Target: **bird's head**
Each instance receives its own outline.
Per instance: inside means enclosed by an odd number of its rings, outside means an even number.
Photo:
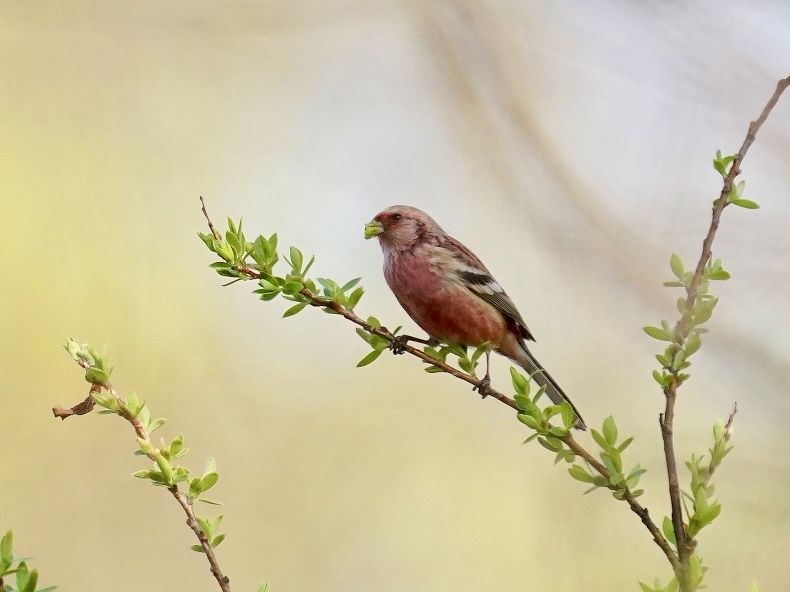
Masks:
[[[414,244],[420,241],[423,237],[443,232],[436,222],[424,212],[411,206],[395,205],[387,208],[375,216],[372,221],[365,226],[365,239],[378,237],[383,249],[403,250],[411,248]]]

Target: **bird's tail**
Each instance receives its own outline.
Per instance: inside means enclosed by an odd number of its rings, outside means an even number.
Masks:
[[[524,343],[521,343],[521,350],[515,360],[532,378],[539,385],[545,387],[545,394],[550,398],[553,403],[558,404],[564,401],[570,405],[574,412],[576,419],[574,426],[576,429],[585,430],[587,426],[576,407],[549,373],[545,370],[528,349]]]

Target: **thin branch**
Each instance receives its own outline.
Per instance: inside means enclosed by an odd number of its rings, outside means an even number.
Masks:
[[[667,469],[673,528],[677,544],[680,571],[675,570],[681,592],[689,592],[691,588],[688,571],[689,559],[694,547],[694,543],[687,534],[684,526],[675,452],[673,438],[674,409],[677,396],[677,390],[680,385],[677,370],[671,372],[670,382],[664,392],[666,401],[664,412],[659,417]],[[686,310],[693,310],[697,300],[699,287],[702,281],[704,269],[712,254],[712,246],[724,208],[729,204],[728,195],[736,178],[741,172],[740,167],[759,130],[778,101],[781,95],[790,85],[790,76],[779,81],[774,92],[757,119],[750,124],[746,137],[725,177],[719,198],[714,203],[710,226],[702,245],[702,251],[693,276],[687,289]],[[678,322],[676,334],[681,341],[689,331],[690,315],[683,315]]]
[[[207,221],[210,231],[215,239],[221,240],[221,236],[215,228],[212,223],[210,219],[206,209],[204,200],[202,196],[200,196],[201,208],[204,215]]]
[[[88,398],[93,402],[93,392],[99,393],[102,388],[121,403],[119,415],[131,424],[138,438],[149,443],[154,452],[145,454],[148,458],[156,463],[160,462],[162,458],[157,458],[158,451],[151,442],[150,437],[140,420],[129,413],[126,407],[126,400],[119,395],[110,382],[101,386],[95,384],[91,386],[91,393],[86,400],[69,409],[65,409],[60,406],[53,408],[54,415],[63,419],[72,415],[83,415],[89,412],[93,408],[93,404],[87,405]],[[229,578],[223,575],[214,552],[207,537],[198,524],[194,511],[192,499],[182,493],[177,485],[175,484],[167,488],[185,512],[187,518],[186,522],[198,539],[201,546],[210,565],[210,570],[223,592],[230,592]],[[90,363],[85,360],[81,359],[77,363],[84,369],[90,368]]]

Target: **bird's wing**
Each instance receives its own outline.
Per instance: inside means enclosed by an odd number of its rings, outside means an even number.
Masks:
[[[512,300],[479,259],[467,248],[461,242],[447,236],[443,246],[449,250],[457,263],[455,272],[463,284],[472,292],[493,306],[504,315],[514,321],[519,328],[519,331],[525,339],[535,340]]]

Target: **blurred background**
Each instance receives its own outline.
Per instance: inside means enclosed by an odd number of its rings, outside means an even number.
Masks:
[[[222,477],[210,496],[223,501],[227,539],[217,552],[234,590],[254,590],[264,580],[272,591],[396,591],[637,590],[637,579],[668,578],[666,561],[635,516],[603,491],[588,495],[542,447],[520,444],[528,433],[505,406],[480,398],[456,379],[424,373],[415,359],[385,355],[372,367],[354,368],[368,350],[348,323],[313,310],[282,320],[287,302],[257,302],[251,283],[222,288],[196,232],[206,230],[197,199],[202,194],[215,221],[243,217],[248,235],[279,233],[281,244],[317,254],[314,275],[344,280],[361,275],[367,291],[357,312],[417,332],[384,284],[379,246],[362,238],[363,225],[388,204],[407,203],[424,209],[481,257],[514,299],[538,340],[533,350],[595,426],[614,412],[622,433],[637,436],[626,459],[646,466],[644,501],[658,522],[669,511],[657,420],[663,399],[651,377],[659,347],[640,327],[676,317],[674,292],[663,287],[672,251],[695,263],[721,181],[710,165],[715,149],[735,153],[780,78],[790,74],[790,9],[784,2],[541,2],[525,0],[323,0],[119,2],[5,0],[0,9],[0,221],[0,335],[0,530],[14,529],[17,554],[34,557],[43,583],[66,590],[216,589],[203,557],[187,549],[193,541],[180,509],[166,493],[131,477],[143,464],[127,423],[95,414],[56,422],[49,408],[74,404],[88,394],[82,373],[61,348],[67,337],[110,348],[116,388],[136,391],[167,423],[164,438],[182,432],[191,451],[184,461],[196,472],[213,455]],[[790,531],[790,305],[790,96],[782,98],[743,166],[747,197],[761,203],[761,210],[727,209],[714,249],[734,278],[713,288],[722,298],[678,404],[677,449],[681,459],[707,449],[711,425],[739,403],[733,451],[715,477],[724,513],[699,538],[711,589],[745,591],[755,578],[766,591],[788,589]],[[493,386],[510,389],[506,361],[495,358]]]

